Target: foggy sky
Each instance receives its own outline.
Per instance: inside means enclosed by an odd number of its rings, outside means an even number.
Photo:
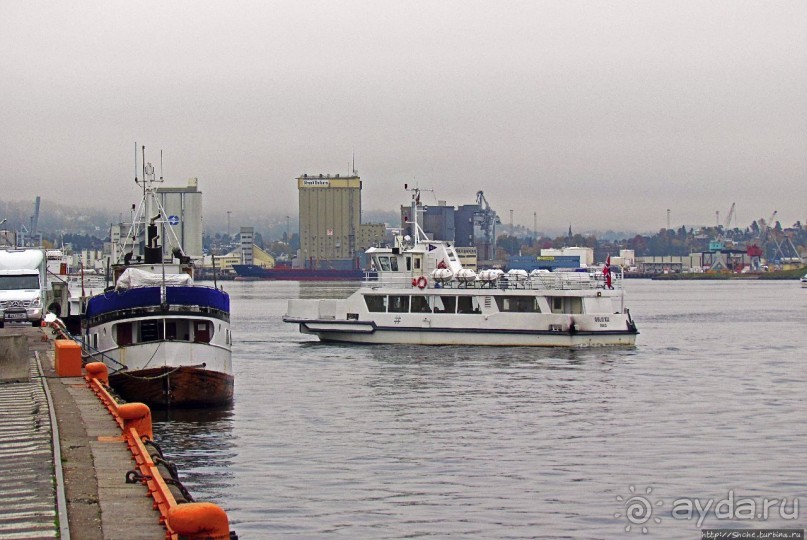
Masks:
[[[133,181],[135,144],[147,146],[147,159],[158,165],[162,148],[165,177],[170,185],[183,185],[188,177],[198,177],[207,218],[220,220],[229,209],[235,226],[241,213],[297,214],[296,177],[305,174],[349,174],[353,157],[363,182],[364,210],[392,210],[409,201],[403,183],[435,190],[421,198],[427,203],[470,204],[480,189],[503,220],[532,228],[535,211],[539,230],[656,230],[666,226],[669,208],[672,226],[714,225],[736,201],[738,226],[777,211],[783,225],[807,221],[807,3],[802,1],[470,2],[303,1],[273,2],[39,2],[0,0],[0,200],[32,200],[37,196],[124,212],[139,194]]]

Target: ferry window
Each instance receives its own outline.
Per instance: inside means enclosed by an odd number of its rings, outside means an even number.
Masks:
[[[390,271],[390,268],[389,257],[383,256],[385,257],[378,257],[379,264],[382,271]]]
[[[416,257],[414,261],[414,266],[415,270],[417,270],[421,269],[421,259],[418,257]]]
[[[461,296],[457,298],[457,313],[462,313],[481,314],[481,307],[478,298],[471,296]]]
[[[390,269],[397,272],[398,270],[398,262],[397,257],[390,257]]]
[[[434,313],[456,313],[456,298],[453,296],[436,296],[434,304]]]
[[[367,307],[370,312],[386,312],[386,303],[387,297],[380,295],[366,295],[365,300]]]
[[[418,296],[412,296],[411,303],[411,312],[416,313],[430,313],[431,309],[429,303],[429,297],[417,295]]]
[[[120,346],[124,346],[132,344],[132,323],[120,323],[115,325],[116,339],[116,343]]]
[[[401,313],[405,313],[409,311],[409,296],[389,296],[389,312]]]
[[[540,311],[536,297],[528,296],[497,296],[496,299],[497,305],[500,312],[530,312],[539,313]]]
[[[411,271],[412,269],[412,259],[410,256],[406,256],[405,258],[406,262],[406,269],[407,271]]]
[[[155,341],[163,339],[163,327],[162,320],[146,320],[140,322],[140,335],[139,342],[146,342]]]

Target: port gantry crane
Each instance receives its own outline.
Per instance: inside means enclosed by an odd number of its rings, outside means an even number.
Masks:
[[[484,191],[479,190],[476,195],[476,200],[479,210],[474,213],[474,225],[479,227],[482,232],[483,238],[483,249],[480,258],[488,260],[493,258],[490,249],[495,243],[495,226],[502,223],[497,214],[490,206],[484,195]]]
[[[793,244],[790,234],[785,232],[777,231],[774,225],[774,221],[778,212],[775,209],[767,221],[760,219],[761,224],[757,240],[754,246],[749,246],[749,255],[754,255],[763,256],[770,260],[782,263],[791,262],[791,259],[800,259],[798,251]]]

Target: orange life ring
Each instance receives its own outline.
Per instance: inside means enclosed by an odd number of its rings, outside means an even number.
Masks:
[[[416,284],[418,288],[423,289],[427,286],[427,279],[425,276],[421,276],[416,280]]]

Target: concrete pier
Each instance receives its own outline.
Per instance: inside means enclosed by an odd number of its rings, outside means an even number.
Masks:
[[[125,483],[126,472],[136,467],[133,458],[121,436],[121,430],[81,377],[59,378],[54,371],[53,342],[49,329],[7,326],[0,333],[0,342],[8,335],[22,335],[27,344],[28,376],[20,377],[18,369],[3,382],[4,364],[0,362],[0,454],[0,539],[22,538],[145,539],[163,539],[166,535],[145,485]],[[15,338],[14,351],[19,350],[19,339]]]

